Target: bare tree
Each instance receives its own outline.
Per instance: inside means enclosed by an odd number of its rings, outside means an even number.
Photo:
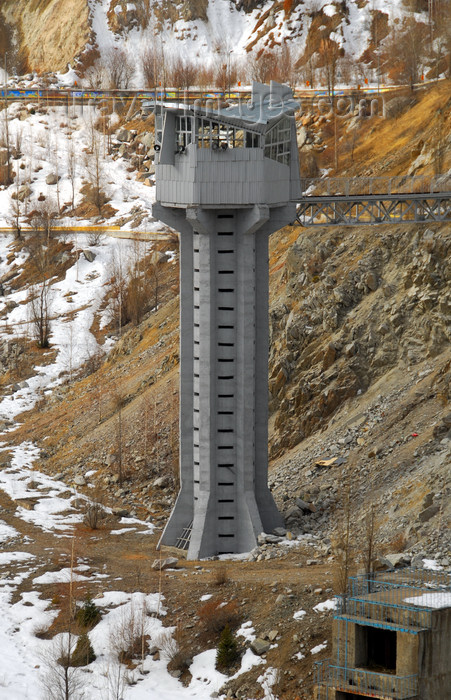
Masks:
[[[8,223],[12,226],[14,230],[14,234],[16,238],[20,239],[21,235],[21,228],[20,221],[22,213],[21,208],[20,194],[19,191],[20,187],[20,183],[19,170],[18,171],[15,183],[15,197],[11,198],[10,213],[8,219]]]
[[[173,61],[169,75],[169,82],[175,87],[184,88],[188,89],[196,82],[197,69],[196,65],[190,61],[177,56]]]
[[[123,417],[122,410],[125,404],[124,397],[120,390],[118,389],[114,392],[113,399],[113,408],[116,413],[117,420],[116,423],[116,452],[118,467],[119,484],[122,485],[124,476],[123,463],[124,452],[123,449]]]
[[[95,89],[100,89],[106,86],[107,81],[107,77],[105,67],[101,60],[97,59],[85,72],[84,75],[85,80],[90,88]]]
[[[31,320],[35,337],[40,348],[48,348],[51,330],[50,309],[50,283],[46,278],[38,285],[34,285],[30,291],[29,301],[31,310]]]
[[[153,88],[158,84],[158,77],[160,73],[161,66],[160,65],[160,57],[159,53],[154,45],[147,47],[141,55],[141,67],[146,87]]]
[[[77,163],[75,145],[72,136],[69,140],[67,151],[67,172],[71,185],[71,207],[72,211],[74,210],[75,198],[75,187],[77,171]]]
[[[427,30],[426,25],[417,22],[412,17],[404,19],[400,30],[393,31],[384,41],[381,51],[381,55],[385,70],[391,79],[403,82],[412,86],[419,80],[421,63],[427,37]]]
[[[365,570],[368,575],[372,573],[375,550],[376,519],[375,514],[375,505],[372,503],[365,519]]]
[[[274,77],[277,71],[277,55],[275,52],[266,50],[261,52],[256,56],[252,57],[249,62],[250,78],[259,81],[257,82],[267,83]]]
[[[48,244],[53,232],[54,227],[59,215],[58,209],[56,204],[51,197],[46,197],[43,201],[38,202],[34,210],[31,215],[31,224],[37,233],[45,236],[47,243]]]
[[[12,160],[11,145],[9,123],[8,107],[5,95],[3,114],[2,137],[1,141],[4,148],[4,163],[0,169],[0,173],[1,177],[0,184],[8,186],[13,182],[11,158]]]
[[[112,89],[128,89],[133,78],[135,71],[134,65],[125,50],[114,46],[105,53],[105,61],[104,65],[109,87]]]
[[[104,190],[104,177],[102,161],[102,149],[101,138],[97,131],[93,127],[92,136],[91,152],[86,154],[85,163],[85,167],[87,176],[90,186],[89,198],[96,207],[99,214],[102,214],[102,210],[107,200]]]
[[[351,541],[351,511],[352,497],[350,479],[350,475],[346,475],[343,481],[341,497],[341,503],[343,511],[343,517],[336,538],[335,545],[337,561],[337,578],[336,582],[337,592],[343,596],[346,606],[346,596],[348,580],[353,562],[353,549]]]
[[[327,88],[329,96],[333,101],[335,90],[337,70],[339,60],[343,52],[342,51],[336,42],[329,38],[326,38],[321,40],[319,51],[320,58],[325,74]]]
[[[71,660],[76,641],[73,634],[73,625],[75,609],[74,586],[74,574],[75,559],[73,538],[71,550],[69,591],[66,613],[66,621],[67,631],[54,638],[50,651],[44,654],[44,664],[46,668],[46,672],[41,680],[45,693],[46,700],[82,700],[85,696],[83,679],[78,668],[71,665]]]

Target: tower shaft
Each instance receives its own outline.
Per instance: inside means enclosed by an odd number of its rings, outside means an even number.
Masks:
[[[180,464],[181,491],[161,543],[176,545],[183,531],[191,528],[188,555],[192,559],[224,553],[250,551],[261,531],[269,531],[283,523],[267,486],[268,358],[268,240],[270,231],[280,227],[280,221],[271,227],[269,207],[254,207],[250,209],[231,209],[219,210],[189,209],[187,215],[188,226],[182,226],[180,250],[181,298]]]

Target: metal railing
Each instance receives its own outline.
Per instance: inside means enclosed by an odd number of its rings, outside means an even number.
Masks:
[[[348,592],[351,597],[356,597],[379,591],[391,591],[394,598],[394,602],[399,602],[399,597],[404,595],[403,589],[407,588],[426,589],[441,591],[451,591],[451,573],[445,571],[441,571],[406,567],[395,571],[375,572],[371,574],[367,573],[349,577],[348,582]]]
[[[432,614],[434,608],[439,606],[442,594],[451,590],[451,575],[447,572],[405,568],[399,571],[375,573],[371,575],[365,574],[349,578],[348,593],[337,598],[336,616],[349,616],[366,619],[376,626],[391,628],[401,627],[413,633],[417,630],[432,627],[433,619]]]
[[[397,629],[414,633],[422,629],[428,629],[432,627],[432,610],[421,606],[417,606],[397,604],[383,600],[366,600],[351,598],[340,598],[337,604],[337,608],[335,616],[348,617],[366,620],[374,626],[383,627],[389,629]]]
[[[434,176],[409,176],[377,177],[344,177],[301,179],[301,189],[304,197],[313,196],[319,196],[330,197],[360,195],[366,196],[379,195],[385,195],[390,196],[398,194],[432,193],[451,192],[451,175],[445,174]]]
[[[332,664],[330,658],[316,663],[315,675],[317,686],[333,687],[337,690],[348,691],[376,698],[393,698],[397,700],[405,700],[415,697],[418,693],[418,675],[400,676],[376,672],[358,668],[347,668]]]

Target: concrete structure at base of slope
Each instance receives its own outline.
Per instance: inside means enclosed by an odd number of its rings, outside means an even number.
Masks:
[[[295,221],[297,200],[301,195],[294,112],[297,107],[290,88],[272,82],[270,86],[254,83],[251,102],[216,110],[196,105],[164,108],[156,123],[156,202],[153,215],[180,232],[180,462],[181,492],[159,543],[186,549],[191,560],[226,553],[240,553],[254,548],[259,532],[269,532],[283,523],[267,484],[268,442],[268,235]]]
[[[315,700],[362,700],[366,698],[401,700],[451,700],[451,577],[450,573],[410,569],[403,569],[398,571],[366,574],[350,578],[346,595],[340,597],[333,624],[332,658],[316,663],[316,677]]]

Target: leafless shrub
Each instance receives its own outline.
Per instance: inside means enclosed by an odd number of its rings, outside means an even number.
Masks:
[[[105,352],[99,347],[98,347],[89,354],[88,358],[85,363],[80,374],[84,376],[88,376],[94,373],[99,370],[103,363],[105,356]]]
[[[43,665],[43,672],[41,676],[41,684],[44,691],[46,700],[82,700],[85,696],[83,675],[78,668],[70,665],[71,657],[75,648],[76,638],[68,634],[60,634],[52,640],[49,646],[42,655]]]
[[[85,524],[92,530],[98,529],[102,520],[106,517],[106,512],[103,505],[98,501],[96,496],[96,500],[93,500],[87,503],[84,519]],[[96,493],[98,497],[101,497],[100,493]]]
[[[88,234],[88,246],[93,247],[100,246],[103,241],[105,237],[101,230],[96,230],[92,231]]]
[[[229,576],[227,567],[225,565],[221,565],[215,569],[214,576],[214,581],[217,586],[221,586],[229,581]]]
[[[179,643],[170,630],[166,629],[161,632],[154,640],[156,645],[168,661],[172,661],[180,651]]]
[[[226,625],[233,629],[236,625],[239,619],[239,614],[236,601],[232,601],[226,602],[219,599],[213,599],[208,601],[199,609],[198,614],[207,635],[216,634],[222,631]]]
[[[124,608],[120,617],[115,626],[110,629],[110,648],[116,656],[119,662],[124,663],[138,657],[143,658],[146,646],[145,625],[146,610],[144,605],[140,610],[136,610],[135,606],[132,601],[129,606]]]

